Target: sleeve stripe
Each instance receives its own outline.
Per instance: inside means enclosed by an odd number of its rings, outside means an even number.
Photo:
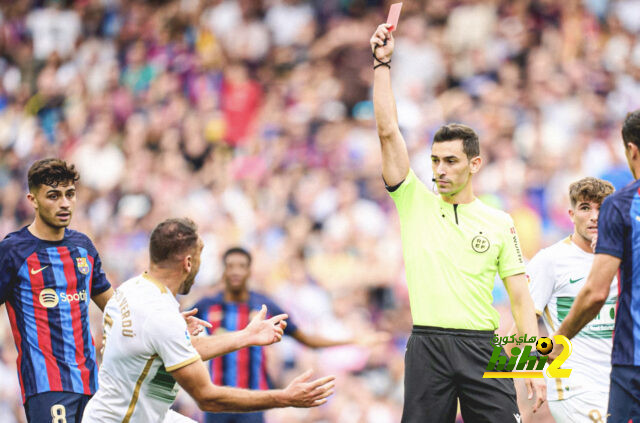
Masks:
[[[171,372],[179,369],[193,363],[201,359],[201,357],[198,355],[195,356],[190,358],[180,363],[173,365],[174,366],[165,367],[166,372]]]

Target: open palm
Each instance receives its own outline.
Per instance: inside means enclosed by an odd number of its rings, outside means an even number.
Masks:
[[[255,317],[250,322],[245,329],[250,337],[250,344],[258,346],[264,346],[272,344],[281,340],[287,324],[286,321],[288,314],[282,314],[266,319],[267,311],[267,307],[263,304],[261,309]]]

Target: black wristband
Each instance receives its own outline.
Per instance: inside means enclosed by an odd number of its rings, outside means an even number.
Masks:
[[[380,46],[376,45],[373,50],[372,55],[375,61],[378,62],[375,66],[374,64],[374,69],[375,69],[381,66],[385,66],[390,69],[390,67],[391,59],[385,62],[380,60],[376,55],[375,52],[376,48]]]

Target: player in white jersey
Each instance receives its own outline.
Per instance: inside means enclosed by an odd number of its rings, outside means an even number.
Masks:
[[[250,345],[268,345],[281,339],[287,315],[280,315],[264,320],[267,311],[265,306],[243,331],[217,336],[190,338],[175,295],[189,293],[199,267],[202,243],[194,223],[187,219],[169,219],[158,225],[151,234],[149,272],[134,278],[121,285],[105,308],[104,318],[105,338],[103,361],[99,374],[99,389],[86,407],[82,422],[113,422],[168,423],[192,421],[169,410],[177,394],[179,384],[195,399],[201,409],[208,411],[252,411],[278,407],[311,407],[323,404],[333,391],[333,376],[310,381],[310,372],[301,375],[283,390],[253,391],[234,388],[213,386],[203,361]]]
[[[574,224],[574,233],[568,237],[537,253],[527,266],[527,273],[530,278],[530,290],[537,312],[542,318],[549,333],[554,333],[567,315],[575,298],[585,282],[594,258],[593,249],[597,235],[597,223],[600,206],[605,197],[613,192],[613,186],[605,181],[589,177],[573,183],[569,189],[571,204],[569,214]],[[547,378],[547,397],[550,410],[557,423],[574,422],[606,422],[611,364],[611,353],[617,295],[617,281],[614,280],[607,300],[597,317],[584,327],[572,341],[572,353],[562,366],[573,370],[569,378]]]

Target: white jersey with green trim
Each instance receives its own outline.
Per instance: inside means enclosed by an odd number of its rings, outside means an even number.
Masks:
[[[555,332],[566,317],[576,297],[586,281],[594,259],[594,254],[585,252],[568,237],[537,253],[527,266],[527,274],[530,279],[529,288],[537,313],[541,315],[549,333]],[[561,367],[572,369],[570,378],[547,379],[547,399],[552,400],[563,400],[586,391],[599,392],[608,395],[611,366],[611,355],[617,296],[617,279],[614,278],[608,298],[597,316],[590,322],[571,340],[573,352]]]
[[[107,304],[104,311],[104,343],[103,362],[99,372],[99,389],[88,403],[83,416],[83,422],[138,422],[142,423],[170,421],[176,421],[175,414],[168,415],[169,410],[178,392],[177,382],[169,373],[201,359],[191,342],[186,323],[179,311],[179,304],[171,292],[163,285],[144,274],[129,280],[120,286]]]

